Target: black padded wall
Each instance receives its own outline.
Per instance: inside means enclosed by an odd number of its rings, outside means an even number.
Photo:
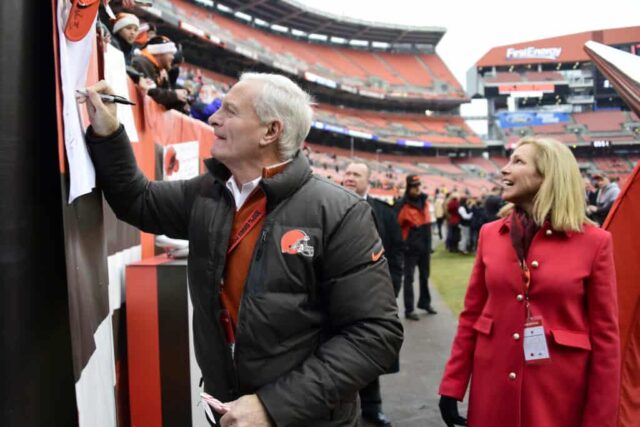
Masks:
[[[63,235],[61,180],[58,159],[51,2],[17,1],[0,1],[0,319],[0,389],[1,425],[6,426],[77,426],[77,415],[72,365],[68,302]]]

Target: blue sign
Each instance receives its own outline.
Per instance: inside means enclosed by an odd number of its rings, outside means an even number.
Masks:
[[[349,129],[347,128],[332,124],[318,121],[312,121],[312,127],[323,130],[355,137],[365,139],[375,140],[379,140],[379,136],[367,132]]]
[[[428,141],[407,140],[403,139],[399,139],[396,141],[398,145],[404,146],[415,147],[429,147],[433,146],[433,143]]]
[[[536,126],[570,122],[570,114],[561,112],[523,112],[502,112],[498,113],[499,124],[501,128],[514,128],[526,126]]]

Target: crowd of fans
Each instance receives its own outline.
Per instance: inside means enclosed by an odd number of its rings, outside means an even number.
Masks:
[[[477,248],[478,237],[480,229],[484,224],[498,219],[500,211],[505,204],[502,198],[502,189],[500,185],[496,185],[491,188],[483,187],[473,192],[461,182],[460,187],[433,186],[426,177],[424,184],[433,191],[427,193],[433,223],[433,232],[445,245],[446,250],[453,253],[467,254],[474,253]],[[615,178],[610,178],[604,173],[583,174],[587,203],[586,211],[589,219],[601,226],[621,190]],[[402,198],[405,190],[403,172],[395,170],[392,164],[388,164],[384,171],[383,180],[372,177],[369,182],[370,189],[394,190],[394,196],[386,200],[394,205]],[[317,174],[341,183],[344,166],[339,158],[333,153],[324,155],[318,159],[307,146],[305,151]],[[497,182],[500,172],[492,174],[492,180]]]
[[[176,110],[205,122],[220,107],[225,88],[210,82],[206,82],[199,70],[192,71],[184,69],[185,59],[180,45],[175,43],[167,36],[158,34],[156,27],[150,23],[142,23],[138,17],[126,9],[135,6],[134,0],[122,0],[124,9],[115,15],[108,5],[102,5],[97,23],[98,36],[103,52],[109,44],[121,51],[124,56],[128,74],[133,80],[141,92],[148,95],[158,103],[169,109]]]

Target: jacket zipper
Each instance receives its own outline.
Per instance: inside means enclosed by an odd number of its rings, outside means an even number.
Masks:
[[[257,261],[261,259],[268,235],[276,214],[285,206],[286,206],[293,195],[293,193],[288,199],[283,201],[265,216],[264,223],[257,249],[256,249],[252,258],[247,277],[248,280],[251,277],[252,271]],[[239,357],[241,346],[239,345],[240,329],[243,308],[243,303],[246,297],[246,281],[245,284],[245,290],[243,293],[241,298],[237,316],[238,322],[235,335],[236,343],[233,360],[236,388],[239,394],[239,379],[236,361]]]
[[[230,362],[233,371],[232,380],[232,390],[234,398],[239,396],[239,382],[234,352],[230,347],[225,345],[228,358]],[[233,221],[233,214],[229,216],[229,210],[233,210],[235,206],[233,198],[231,194],[227,188],[223,186],[222,192],[229,205],[224,213],[225,227],[221,230],[230,229]],[[218,258],[217,266],[222,266],[221,268],[217,267],[216,270],[216,274],[214,277],[214,281],[216,278],[220,286],[224,279],[224,271],[227,260],[226,259],[226,248]],[[219,286],[217,298],[220,298],[220,293],[222,292],[222,288]],[[228,235],[221,241],[228,241]],[[216,319],[220,327],[220,320]],[[214,224],[210,224],[211,228]],[[224,235],[224,231],[220,233]]]
[[[270,223],[265,223],[265,224],[262,231],[258,249],[256,254],[255,261],[256,261],[260,260],[266,243],[267,236],[270,230]]]
[[[264,247],[265,246],[271,223],[265,223],[259,241],[257,242],[258,246],[252,259],[249,272],[246,278],[249,278],[251,274],[251,270],[253,265],[261,258]],[[243,295],[241,299],[238,311],[238,326],[240,325],[240,321],[243,304],[244,296],[246,293],[246,281],[245,284],[245,290],[243,291]],[[237,342],[237,333],[236,335],[236,344]]]

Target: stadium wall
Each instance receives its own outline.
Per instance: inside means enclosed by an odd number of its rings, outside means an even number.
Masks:
[[[66,277],[60,178],[58,167],[55,76],[51,11],[47,4],[32,2],[1,2],[0,7],[0,24],[3,35],[0,39],[2,77],[0,81],[0,99],[2,103],[0,122],[0,193],[2,200],[0,207],[0,294],[1,305],[0,374],[0,424],[7,426],[77,426],[77,415],[72,364],[69,304]]]
[[[130,421],[128,382],[125,289],[125,265],[155,255],[154,236],[144,233],[118,220],[104,201],[98,188],[69,202],[71,175],[64,130],[75,118],[64,118],[60,64],[59,59],[54,67],[51,63],[51,76],[56,72],[57,81],[49,89],[52,95],[51,109],[54,122],[49,140],[57,139],[57,156],[48,156],[49,167],[58,165],[57,178],[48,182],[58,183],[55,200],[41,213],[56,212],[61,218],[53,227],[60,235],[59,248],[47,250],[46,254],[58,254],[57,274],[50,274],[51,279],[38,282],[40,288],[57,279],[65,295],[48,302],[61,301],[57,311],[65,314],[64,319],[57,319],[47,310],[48,317],[40,322],[53,328],[66,328],[68,336],[64,360],[68,367],[67,391],[60,390],[66,382],[59,378],[57,388],[47,390],[45,380],[30,381],[39,393],[48,392],[50,396],[40,396],[30,408],[31,416],[48,416],[47,422],[26,423],[27,415],[20,413],[10,425],[41,425],[95,427],[129,426]],[[140,93],[128,78],[128,97],[137,104],[132,108],[133,122],[138,139],[131,143],[139,166],[150,179],[162,179],[162,161],[157,159],[164,145],[198,141],[198,160],[208,157],[215,136],[211,127],[174,111],[168,111]],[[87,72],[86,85],[92,85],[105,76],[102,54],[94,41]],[[61,391],[71,410],[71,422],[56,414],[50,416],[47,404],[52,396],[60,397]],[[55,25],[60,1],[52,0],[53,16],[46,16]],[[20,394],[16,407],[39,395],[32,390],[32,396]],[[58,39],[56,27],[53,32],[56,42],[55,57],[60,58],[59,45],[66,40]],[[51,366],[51,376],[60,375],[63,370]],[[20,379],[11,377],[9,384],[20,384]],[[49,366],[53,358],[46,363],[37,360],[36,365]],[[21,331],[18,335],[22,340],[31,338]],[[23,377],[27,368],[13,371]],[[89,124],[85,114],[82,125],[83,129]],[[9,401],[7,411],[16,410]],[[52,409],[62,410],[63,406],[52,405]],[[14,363],[21,357],[24,363],[24,354],[18,354]],[[54,114],[57,110],[57,134]],[[51,358],[52,350],[43,355]],[[34,130],[32,120],[27,123]],[[36,97],[27,97],[25,103]],[[87,37],[95,37],[91,32]]]

